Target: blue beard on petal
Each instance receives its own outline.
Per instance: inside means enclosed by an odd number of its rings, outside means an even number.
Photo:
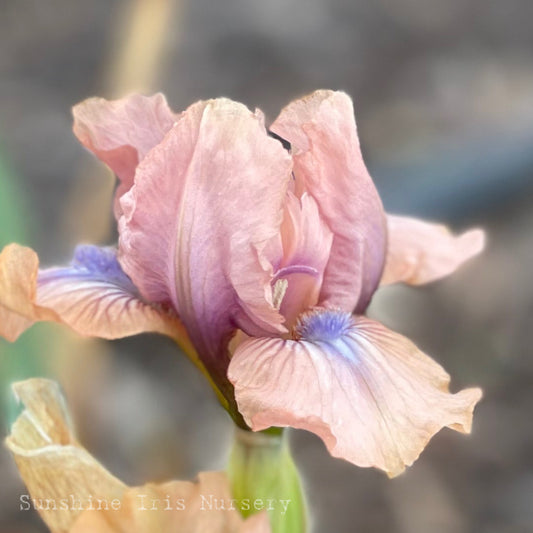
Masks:
[[[95,280],[101,276],[102,281],[106,281],[113,282],[122,287],[130,292],[136,292],[136,289],[128,276],[122,269],[118,261],[116,254],[116,250],[110,247],[100,247],[92,245],[77,245],[71,265],[80,275],[84,270]]]
[[[100,247],[92,245],[78,245],[75,250],[70,266],[45,269],[39,273],[39,284],[42,285],[64,279],[82,280],[112,284],[128,292],[132,295],[138,297],[138,291],[131,280],[122,269],[116,257],[116,250],[111,247]]]
[[[334,341],[347,334],[353,326],[353,321],[350,313],[344,311],[333,309],[322,309],[318,308],[306,313],[300,317],[295,329],[296,337],[303,340],[314,341]]]

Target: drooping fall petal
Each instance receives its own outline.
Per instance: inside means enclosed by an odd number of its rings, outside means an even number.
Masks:
[[[391,476],[397,475],[414,462],[433,435],[446,426],[464,432],[470,431],[473,408],[481,396],[480,389],[467,389],[455,394],[448,393],[449,376],[442,368],[404,337],[365,317],[353,317],[340,311],[328,310],[315,310],[306,315],[297,327],[300,340],[258,339],[247,340],[237,348],[229,368],[229,377],[234,385],[238,406],[246,421],[256,431],[272,426],[289,426],[309,430],[321,437],[332,455],[364,467],[373,466],[384,470]]]
[[[327,266],[321,292],[321,304],[339,307],[347,311],[364,311],[379,282],[384,263],[386,236],[385,219],[380,199],[366,168],[361,154],[351,99],[343,92],[317,91],[288,105],[272,125],[271,130],[291,142],[294,164],[294,171],[298,184],[297,188],[306,191],[316,200],[321,214],[334,235],[330,259]]]
[[[117,218],[120,214],[119,198],[132,187],[136,167],[151,149],[160,142],[172,126],[177,117],[170,109],[164,96],[159,94],[149,97],[136,94],[116,101],[109,101],[102,98],[90,98],[73,107],[74,122],[73,129],[80,142],[111,168],[120,181],[116,194],[115,211]]]
[[[485,240],[483,231],[479,229],[470,230],[459,235],[454,235],[444,225],[426,222],[415,218],[387,215],[388,237],[388,245],[386,263],[381,282],[382,285],[399,282],[403,282],[413,285],[418,285],[431,282],[451,274],[465,262],[479,253],[483,250]]]
[[[0,334],[12,341],[35,321],[53,321],[63,323],[82,335],[115,338],[133,335],[146,331],[158,332],[169,335],[182,343],[188,343],[186,334],[175,314],[143,302],[132,283],[119,266],[114,249],[91,246],[81,246],[77,248],[72,264],[67,267],[54,268],[38,271],[38,256],[29,248],[13,244],[5,247],[0,256]]]
[[[223,348],[236,325],[249,331],[259,327],[273,332],[282,330],[282,318],[273,305],[271,282],[272,270],[262,254],[267,241],[277,234],[281,223],[283,203],[291,172],[291,159],[279,142],[267,136],[261,115],[251,113],[245,106],[225,99],[196,103],[183,113],[162,142],[148,154],[137,169],[134,186],[120,199],[124,214],[119,223],[119,257],[122,265],[144,297],[151,301],[171,303],[177,310],[206,365],[218,380],[226,380],[225,373],[228,361]]]
[[[25,500],[25,504],[37,509],[52,533],[156,533],[170,531],[177,533],[198,533],[206,531],[217,533],[269,533],[267,513],[259,514],[244,522],[236,509],[230,509],[232,504],[228,480],[223,472],[202,472],[197,482],[173,481],[161,484],[149,484],[139,487],[128,487],[112,475],[76,441],[65,404],[57,384],[47,379],[32,379],[12,385],[16,396],[26,408],[16,421],[6,443],[14,458],[31,497],[31,501]],[[153,498],[159,500],[159,506],[154,507]],[[206,497],[206,503],[201,499],[202,494]],[[213,508],[208,507],[213,500]]]

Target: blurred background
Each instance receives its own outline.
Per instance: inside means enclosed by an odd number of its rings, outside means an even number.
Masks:
[[[525,533],[533,531],[533,359],[530,348],[533,340],[533,31],[533,3],[529,0],[377,0],[373,3],[356,0],[158,0],[69,2],[57,0],[0,0],[0,246],[15,240],[36,248],[44,265],[65,263],[77,241],[112,243],[116,237],[111,216],[112,176],[78,145],[71,132],[70,106],[89,96],[119,97],[131,91],[164,92],[175,111],[199,99],[224,95],[264,110],[270,120],[288,101],[317,88],[343,89],[353,97],[363,152],[388,211],[443,221],[457,230],[480,225],[488,230],[488,250],[452,277],[421,289],[394,287],[378,293],[369,314],[412,339],[450,372],[454,389],[477,384],[485,390],[470,437],[445,430],[435,437],[415,465],[392,482],[378,471],[358,468],[330,457],[318,437],[293,431],[291,443],[307,484],[316,533]],[[80,439],[112,472],[130,484],[194,476],[197,471],[223,467],[231,435],[231,423],[200,376],[167,339],[149,335],[109,343],[79,339],[57,327],[38,324],[13,345],[0,341],[3,428],[7,429],[17,412],[6,392],[10,381],[33,375],[50,375],[62,383],[77,423]],[[34,513],[19,511],[19,495],[26,492],[5,449],[0,451],[0,532],[45,532]]]

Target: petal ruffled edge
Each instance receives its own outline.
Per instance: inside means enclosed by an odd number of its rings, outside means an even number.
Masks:
[[[380,285],[402,282],[413,285],[419,285],[432,282],[452,274],[466,262],[480,253],[485,247],[485,233],[480,229],[472,229],[455,236],[446,226],[413,218],[391,215],[387,215],[388,237],[388,245],[386,263]]]
[[[325,271],[320,298],[320,305],[339,307],[346,311],[364,311],[379,283],[385,259],[386,235],[385,216],[379,195],[366,168],[361,152],[351,99],[347,94],[338,91],[318,90],[303,98],[294,101],[284,108],[272,125],[271,130],[291,143],[296,181],[295,190],[308,192],[317,202],[321,215],[334,235],[330,258]]]
[[[273,304],[271,282],[273,269],[264,256],[266,243],[278,233],[281,222],[283,203],[290,179],[292,161],[280,143],[267,135],[262,115],[226,98],[196,102],[183,112],[163,141],[149,153],[137,168],[134,186],[121,199],[123,214],[119,221],[119,256],[121,264],[146,300],[169,303],[178,311],[205,365],[219,386],[232,394],[225,374],[229,362],[226,345],[237,326],[249,332],[274,333],[284,331],[283,318]]]
[[[39,271],[39,262],[36,253],[29,248],[14,244],[5,247],[0,255],[0,334],[12,342],[28,327],[36,321],[50,321],[62,323],[84,336],[94,336],[111,339],[123,337],[149,331],[168,335],[186,347],[189,341],[183,326],[174,313],[143,302],[136,293],[136,289],[119,267],[114,249],[88,246],[78,248],[72,266]]]
[[[448,393],[449,376],[440,366],[404,337],[365,317],[352,317],[340,311],[321,310],[312,312],[304,318],[297,330],[302,336],[301,340],[252,339],[237,347],[229,368],[229,379],[234,384],[238,409],[252,429],[258,431],[273,426],[289,426],[308,430],[318,435],[325,443],[331,454],[363,467],[373,466],[382,469],[391,477],[399,474],[416,460],[432,436],[445,426],[466,433],[470,431],[474,406],[481,397],[480,389],[467,389],[455,394]]]
[[[120,181],[115,197],[115,214],[117,218],[121,213],[119,202],[120,197],[130,189],[133,184],[135,170],[138,164],[153,147],[159,144],[178,116],[171,111],[163,94],[158,93],[152,96],[134,94],[118,100],[110,101],[100,98],[90,98],[74,106],[72,110],[74,120],[73,127],[74,133],[83,146],[92,152],[116,174]]]
[[[128,487],[112,475],[77,442],[65,403],[57,384],[51,380],[36,378],[12,384],[15,397],[26,407],[13,426],[5,444],[12,453],[32,500],[25,497],[20,503],[29,509],[33,507],[33,499],[44,504],[36,508],[52,533],[151,533],[155,531],[171,531],[187,533],[194,531],[211,531],[215,533],[268,533],[270,529],[267,513],[261,513],[244,521],[236,510],[200,510],[201,494],[231,502],[229,482],[224,472],[204,472],[199,474],[197,482],[173,481],[161,484],[148,484],[141,487]],[[159,512],[151,510],[151,495],[164,503],[170,494],[177,505],[181,501],[185,508],[170,512],[163,508]],[[140,503],[146,502],[145,510]]]
[[[113,476],[83,448],[76,441],[65,404],[57,384],[49,380],[36,378],[12,384],[14,395],[26,408],[13,425],[10,434],[6,440],[7,447],[11,452],[32,499],[47,500],[56,504],[39,506],[39,514],[53,533],[68,533],[75,520],[80,513],[73,505],[63,509],[59,504],[71,495],[78,499],[85,501],[89,498],[120,498],[126,488],[122,482]],[[23,500],[20,505],[30,506],[30,501]]]

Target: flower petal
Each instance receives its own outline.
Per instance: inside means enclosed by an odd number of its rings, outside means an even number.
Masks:
[[[170,531],[188,533],[209,531],[215,533],[269,533],[268,515],[263,513],[244,521],[236,509],[230,510],[231,497],[228,479],[223,472],[200,472],[198,482],[171,481],[160,485],[148,484],[141,487],[128,487],[112,475],[77,442],[69,420],[69,415],[57,384],[47,379],[32,379],[13,384],[14,393],[26,408],[16,421],[5,443],[12,453],[33,501],[25,500],[23,505],[35,506],[52,533],[148,533]],[[202,496],[224,503],[225,508],[201,509]],[[159,506],[154,509],[152,498],[159,500]],[[172,506],[173,513],[167,509]]]
[[[80,512],[76,505],[67,505],[65,509],[60,505],[62,500],[68,500],[72,494],[75,499],[86,501],[89,497],[110,499],[120,498],[126,487],[122,482],[114,477],[83,448],[78,444],[73,434],[64,402],[58,387],[54,382],[43,379],[33,379],[13,384],[14,395],[25,405],[25,410],[14,423],[10,435],[6,440],[6,445],[12,453],[18,468],[32,498],[37,500],[40,515],[53,533],[67,533]]]
[[[316,310],[305,316],[297,327],[301,340],[255,339],[245,342],[237,348],[229,368],[229,377],[233,384],[239,409],[247,423],[256,431],[272,426],[290,426],[312,431],[322,438],[333,456],[343,458],[359,466],[374,466],[386,471],[390,476],[397,475],[414,462],[432,436],[445,426],[464,432],[470,432],[473,407],[482,395],[480,389],[467,389],[455,394],[448,393],[449,376],[439,365],[419,350],[406,338],[365,317],[352,317],[340,311]]]
[[[36,309],[35,305],[36,281],[38,269],[38,257],[31,249],[14,244],[5,247],[0,254],[0,335],[12,342],[36,320],[54,320],[58,317],[52,310]]]
[[[315,200],[306,193],[299,198],[289,191],[286,198],[283,221],[279,233],[268,245],[267,255],[274,268],[274,284],[284,280],[288,281],[280,305],[280,312],[286,319],[285,325],[289,328],[293,325],[301,312],[317,304],[322,283],[325,268],[329,258],[333,235],[321,217]]]
[[[317,91],[306,97],[293,102],[283,110],[271,127],[272,131],[289,141],[293,150],[294,171],[299,188],[308,192],[316,200],[321,214],[334,235],[330,259],[326,269],[321,294],[321,304],[339,307],[347,311],[364,311],[379,282],[384,263],[386,235],[385,221],[381,201],[362,159],[350,97],[341,92]]]
[[[174,313],[143,303],[131,281],[120,268],[113,249],[90,246],[77,247],[72,266],[38,271],[38,257],[32,249],[13,244],[4,248],[0,257],[0,334],[10,340],[15,340],[21,332],[34,322],[44,320],[63,323],[82,335],[116,338],[133,335],[146,331],[160,332],[171,336],[181,343],[187,343],[186,333]]]
[[[173,481],[157,485],[151,484],[127,489],[120,501],[120,510],[87,511],[82,513],[69,533],[153,533],[157,532],[188,533],[266,533],[270,531],[268,516],[266,512],[256,515],[245,521],[241,517],[236,507],[232,503],[227,476],[222,472],[204,472],[199,474],[197,482]]]
[[[73,129],[80,142],[111,168],[121,182],[117,190],[115,200],[115,211],[117,218],[120,214],[118,199],[132,187],[136,167],[149,151],[160,142],[172,126],[177,117],[169,108],[165,98],[161,93],[150,97],[139,95],[132,95],[116,101],[108,101],[102,98],[90,98],[73,107],[74,122]]]
[[[227,384],[226,371],[228,362],[225,346],[236,325],[247,331],[260,328],[273,332],[282,330],[282,318],[273,305],[271,284],[272,268],[262,253],[267,243],[280,229],[283,202],[290,178],[291,160],[279,142],[267,136],[262,117],[252,113],[244,106],[226,99],[195,103],[182,114],[163,142],[151,151],[138,167],[134,186],[121,200],[124,215],[119,222],[119,247],[121,264],[145,298],[151,301],[170,303],[176,308],[204,362],[216,379]]]
[[[462,264],[482,251],[485,243],[485,236],[483,231],[479,229],[470,230],[457,236],[452,234],[445,226],[407,217],[388,215],[387,220],[389,238],[386,263],[381,282],[382,285],[400,282],[416,285],[427,283],[449,275],[459,268]]]

